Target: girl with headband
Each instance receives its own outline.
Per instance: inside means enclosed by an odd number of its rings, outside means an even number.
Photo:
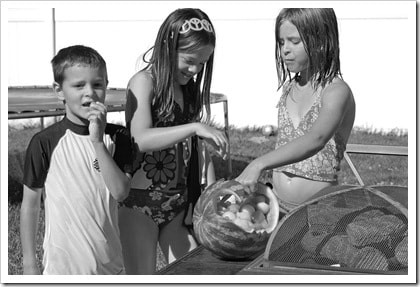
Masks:
[[[175,10],[166,19],[160,27],[154,46],[144,54],[143,60],[148,64],[130,79],[127,90],[126,123],[131,132],[135,147],[134,170],[130,193],[119,209],[119,224],[125,265],[127,274],[154,274],[156,266],[156,252],[158,242],[165,257],[169,263],[195,248],[197,244],[192,234],[192,209],[204,186],[215,181],[213,165],[205,146],[206,142],[212,144],[221,157],[226,158],[228,143],[225,133],[206,124],[210,118],[210,91],[216,38],[214,28],[208,16],[201,10],[188,8]]]

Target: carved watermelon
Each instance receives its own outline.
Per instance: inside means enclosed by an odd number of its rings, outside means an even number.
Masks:
[[[258,183],[255,193],[247,194],[241,184],[233,180],[227,181],[223,180],[219,180],[205,189],[196,204],[193,216],[193,224],[196,237],[201,244],[215,255],[220,258],[228,260],[234,260],[253,259],[264,250],[270,234],[275,228],[279,219],[279,208],[277,200],[274,194],[270,188],[264,184]]]

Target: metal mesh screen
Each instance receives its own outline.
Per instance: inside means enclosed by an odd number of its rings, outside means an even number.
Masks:
[[[271,237],[266,252],[269,261],[288,265],[317,268],[353,270],[357,272],[407,272],[408,265],[407,256],[408,225],[406,203],[404,198],[397,202],[399,194],[392,188],[357,187],[353,187],[320,197],[297,208],[280,221],[279,225]]]

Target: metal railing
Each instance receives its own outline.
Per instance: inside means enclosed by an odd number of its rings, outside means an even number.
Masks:
[[[349,154],[365,154],[378,155],[401,156],[408,156],[408,147],[400,146],[393,146],[375,145],[353,144],[347,144],[346,152],[344,153],[344,157],[358,181],[361,186],[365,185],[359,173],[354,164],[350,158]]]

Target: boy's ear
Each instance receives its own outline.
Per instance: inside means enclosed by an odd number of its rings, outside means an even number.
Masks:
[[[53,83],[52,87],[54,92],[59,99],[63,101],[65,100],[65,99],[62,88],[60,84],[56,82],[53,82]]]

